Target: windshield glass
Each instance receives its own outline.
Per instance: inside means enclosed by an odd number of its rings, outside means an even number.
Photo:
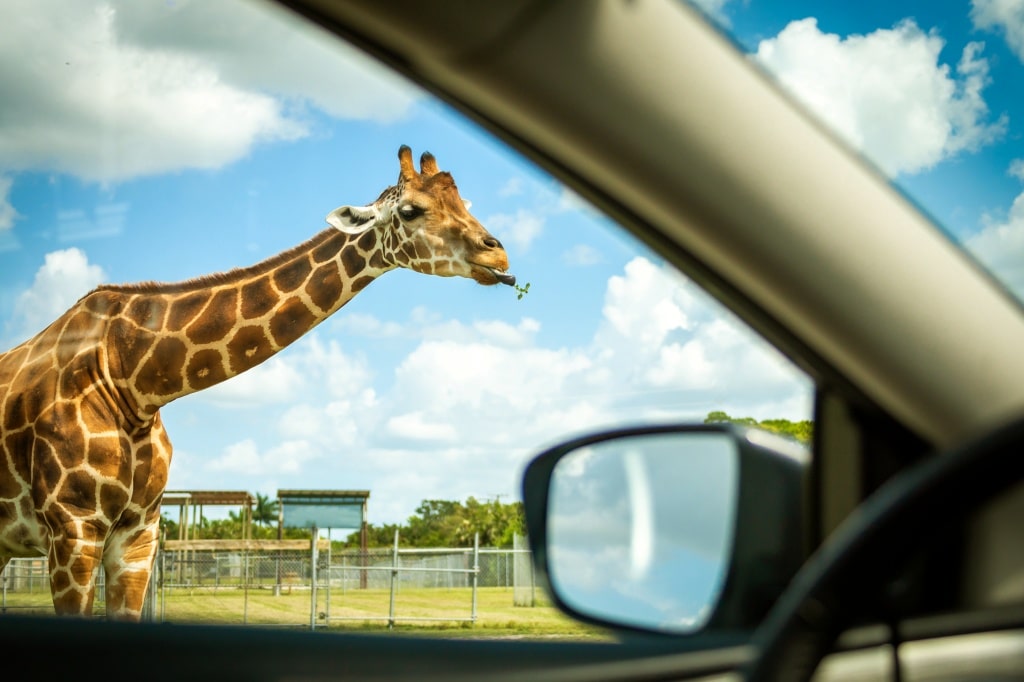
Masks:
[[[885,2],[825,3],[808,0],[788,0],[784,2],[749,2],[742,0],[700,0],[694,2],[785,89],[853,148],[860,152],[1019,298],[1024,296],[1024,114],[1024,10],[1020,2],[899,0]]]
[[[399,611],[412,621],[469,621],[479,595],[462,592],[452,607],[433,591],[414,607],[420,587],[491,588],[500,611],[481,605],[472,622],[518,623],[540,611],[510,613],[513,583],[535,599],[522,541],[521,474],[526,462],[542,448],[580,433],[627,424],[740,420],[811,440],[812,380],[660,257],[560,184],[439,101],[338,39],[281,8],[258,2],[27,1],[6,5],[0,32],[0,407],[0,516],[0,569],[7,558],[3,608],[52,612],[45,561],[51,542],[30,510],[28,471],[52,471],[51,484],[89,509],[99,477],[119,455],[115,427],[100,419],[89,423],[78,399],[106,414],[173,399],[158,411],[174,452],[163,503],[154,619],[341,627],[350,619],[387,625],[391,567],[407,565]],[[273,259],[331,227],[350,232],[398,220],[426,233],[436,213],[425,190],[389,204],[400,170],[403,178],[449,171],[443,208],[463,226],[483,225],[487,262],[452,264],[451,253],[435,262],[446,278],[402,268],[382,274],[368,246],[344,259],[310,247],[292,269]],[[108,313],[117,318],[103,344],[88,347],[89,332]],[[85,426],[107,436],[108,452],[82,450]],[[425,242],[410,238],[399,249],[405,262],[424,261]],[[108,290],[84,299],[99,284],[187,283]],[[351,300],[333,312],[342,266]],[[24,395],[56,399],[55,371],[62,375],[59,420],[50,404]],[[58,344],[85,365],[73,373],[69,354],[45,367]],[[331,543],[311,551],[312,526]],[[364,607],[352,600],[372,592],[379,601]],[[64,510],[65,500],[46,498],[48,509]],[[45,445],[34,445],[35,431],[51,434]],[[491,553],[467,559],[475,544]]]

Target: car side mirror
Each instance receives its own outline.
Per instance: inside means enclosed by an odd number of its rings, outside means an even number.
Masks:
[[[751,629],[758,624],[807,556],[804,501],[808,452],[801,444],[767,432],[724,423],[687,426],[658,426],[606,432],[575,439],[541,453],[527,466],[522,485],[528,535],[538,575],[559,607],[579,619],[612,627],[670,634],[687,634],[709,629]]]

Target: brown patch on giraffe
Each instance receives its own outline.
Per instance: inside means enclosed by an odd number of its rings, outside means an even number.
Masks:
[[[187,293],[173,300],[170,305],[166,326],[167,331],[179,331],[183,329],[196,318],[203,309],[210,297],[207,291]]]
[[[110,427],[112,419],[109,403],[97,394],[92,394],[88,399],[81,402],[78,407],[78,418],[85,424],[87,433],[104,431]]]
[[[241,314],[244,319],[254,319],[262,316],[272,309],[277,300],[277,296],[270,283],[269,277],[262,277],[241,287]]]
[[[135,379],[135,388],[141,395],[170,395],[180,392],[183,387],[182,370],[184,366],[187,349],[184,343],[177,338],[170,337],[161,339],[156,343],[150,356],[139,370]]]
[[[11,431],[22,428],[28,423],[27,407],[25,403],[26,397],[23,393],[18,393],[10,395],[4,405],[3,422],[3,431]]]
[[[429,260],[432,256],[431,252],[426,243],[421,240],[417,240],[415,243],[415,250],[416,248],[415,256],[422,260]]]
[[[115,436],[93,436],[86,442],[86,463],[95,469],[107,470],[111,462],[115,462],[121,459],[122,448],[120,439]]]
[[[209,305],[201,316],[193,321],[186,329],[186,334],[191,342],[197,344],[206,344],[218,341],[228,335],[236,323],[237,291],[233,289],[225,289],[216,293],[212,298]]]
[[[141,516],[135,511],[129,508],[125,508],[121,513],[117,523],[119,527],[131,528],[137,525],[141,522]]]
[[[29,376],[24,377],[24,381],[32,386],[31,390],[24,392],[24,409],[29,422],[37,419],[53,400],[53,388],[59,377],[56,369],[49,367],[40,373],[37,368],[33,368]]]
[[[18,482],[13,474],[13,467],[9,462],[5,467],[4,475],[0,476],[0,498],[7,500],[12,500],[22,493],[22,485]],[[7,518],[15,518],[15,508],[13,503],[0,502],[0,504],[9,505],[9,509],[0,510],[0,517]]]
[[[13,460],[14,471],[23,481],[31,481],[30,454],[33,449],[34,435],[29,429],[12,433],[5,437],[4,442],[7,452]]]
[[[222,381],[227,378],[220,351],[210,349],[204,349],[196,352],[190,360],[186,369],[186,376],[189,386],[196,391],[204,389]]]
[[[347,248],[341,252],[341,260],[347,275],[351,278],[363,271],[366,266],[366,259],[357,249]]]
[[[121,523],[119,517],[129,500],[129,496],[126,490],[120,486],[106,483],[101,485],[99,493],[99,500],[100,508],[106,519],[119,519],[117,523]]]
[[[56,352],[56,361],[58,368],[67,365],[75,355],[88,345],[95,335],[96,320],[90,312],[79,311],[68,319],[61,333],[55,348]]]
[[[375,278],[372,276],[363,276],[351,282],[351,289],[353,294],[357,293],[363,289],[371,283]]]
[[[125,316],[138,327],[149,330],[157,330],[163,327],[168,307],[167,301],[162,298],[142,295],[131,299],[125,312]]]
[[[338,266],[336,262],[331,262],[320,267],[314,272],[305,289],[314,303],[324,312],[330,310],[337,302],[343,292],[343,285],[340,275]]]
[[[65,401],[58,401],[53,405],[53,409],[36,422],[36,432],[37,438],[46,439],[52,447],[61,467],[68,468],[74,466],[81,461],[81,456],[85,449],[85,435],[78,424],[78,409],[76,404]]]
[[[120,314],[122,308],[123,302],[116,292],[105,290],[95,290],[82,299],[82,307],[87,310],[103,317],[112,317]]]
[[[91,580],[92,568],[94,564],[92,560],[80,554],[68,567],[70,573],[73,581],[80,586],[85,586],[90,584]]]
[[[382,251],[378,249],[371,253],[369,259],[369,264],[372,268],[379,269],[383,269],[387,267]]]
[[[117,319],[110,323],[109,335],[113,345],[119,349],[120,371],[121,375],[127,378],[132,375],[154,343],[156,338],[155,334],[147,330],[141,329],[122,319]]]
[[[34,439],[32,445],[32,476],[33,490],[37,506],[42,506],[48,491],[54,490],[59,483],[63,472],[63,468],[58,459],[57,454],[51,444],[42,439]]]
[[[136,463],[132,477],[133,499],[135,499],[141,492],[145,490],[147,485],[150,480],[150,473],[154,449],[151,443],[145,443],[138,448],[135,454]]]
[[[94,370],[93,365],[94,360],[92,354],[81,354],[72,359],[60,372],[59,381],[59,397],[66,399],[72,399],[82,395],[91,386],[97,382],[97,374]]]
[[[254,366],[267,359],[273,354],[273,350],[261,327],[255,325],[243,327],[237,331],[227,345],[229,356],[229,368],[233,374],[237,374]]]
[[[282,347],[294,342],[313,326],[317,318],[299,298],[293,297],[279,306],[277,311],[269,322],[270,330],[275,342]]]
[[[359,248],[364,252],[369,252],[376,249],[378,241],[375,231],[370,230],[360,235],[356,243]]]
[[[273,273],[273,281],[278,290],[284,293],[288,293],[297,289],[303,284],[313,269],[308,257],[302,257],[289,264],[284,265]]]
[[[417,257],[416,249],[414,244],[410,242],[407,242],[402,245],[402,251],[410,261],[415,260]]]
[[[341,250],[348,241],[349,237],[343,233],[335,231],[329,238],[317,247],[313,249],[312,254],[313,259],[316,264],[320,264],[333,259]]]
[[[79,469],[68,472],[63,481],[58,492],[58,496],[62,504],[78,509],[89,510],[96,510],[97,481],[88,472]]]
[[[58,569],[51,572],[51,586],[54,592],[60,592],[71,587],[72,583],[70,575],[68,571],[64,569]],[[78,594],[72,591],[59,598],[60,604],[57,599],[53,601],[58,612],[67,612],[74,609],[78,602]]]

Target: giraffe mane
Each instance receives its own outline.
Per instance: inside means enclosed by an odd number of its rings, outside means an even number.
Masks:
[[[307,252],[317,243],[324,241],[340,233],[335,228],[327,228],[304,242],[252,265],[244,266],[217,273],[209,274],[176,282],[145,281],[125,284],[101,284],[89,293],[102,291],[120,293],[182,293],[207,287],[228,284],[239,279],[251,277],[283,265],[302,253]]]

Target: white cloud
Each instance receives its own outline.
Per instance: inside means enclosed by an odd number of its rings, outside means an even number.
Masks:
[[[725,13],[725,7],[730,0],[689,0],[692,4],[700,9],[711,18],[724,27],[730,27],[730,22]]]
[[[585,267],[595,265],[603,262],[603,258],[600,252],[588,244],[576,244],[562,254],[562,262],[573,267]]]
[[[821,32],[814,18],[791,22],[777,37],[760,42],[755,58],[779,79],[781,84],[855,148],[862,151],[889,175],[920,172],[957,153],[975,150],[999,138],[1006,130],[1007,120],[1004,115],[992,123],[982,93],[989,81],[987,60],[981,56],[983,43],[967,43],[953,75],[949,66],[938,61],[945,42],[936,32],[925,33],[909,18],[890,29],[880,29],[866,35],[841,36]]]
[[[303,137],[310,131],[301,109],[308,103],[335,116],[389,118],[402,115],[415,95],[407,88],[401,89],[353,52],[331,48],[323,39],[297,36],[283,27],[296,19],[258,4],[233,0],[210,4],[191,1],[144,5],[126,0],[111,0],[96,7],[67,0],[23,0],[7,7],[6,20],[0,27],[0,89],[20,93],[0,104],[0,159],[7,170],[44,170],[70,173],[88,180],[110,181],[186,168],[217,168],[243,157],[257,144]],[[283,23],[270,17],[287,17]]]
[[[10,193],[13,182],[13,178],[9,177],[0,176],[0,232],[10,230],[13,226],[18,214],[10,202]]]
[[[430,441],[453,442],[457,439],[458,434],[454,426],[443,421],[436,421],[426,416],[423,411],[416,411],[391,417],[387,422],[387,427],[390,433],[404,439]]]
[[[36,273],[32,286],[17,297],[11,318],[6,323],[7,336],[12,339],[11,343],[17,343],[42,330],[68,309],[80,298],[107,278],[101,266],[90,264],[85,253],[75,247],[46,254],[43,264]]]
[[[544,226],[545,220],[544,216],[536,212],[526,209],[518,209],[515,214],[498,214],[490,216],[484,223],[492,233],[501,235],[501,240],[506,246],[511,245],[516,247],[523,251],[527,251],[535,239],[540,236]]]
[[[970,15],[975,27],[979,29],[1001,31],[1004,35],[1007,43],[1021,61],[1024,61],[1024,0],[973,0]]]
[[[291,347],[252,369],[200,393],[200,399],[228,408],[249,408],[267,405],[292,403],[315,386],[324,385],[331,398],[354,396],[365,390],[371,379],[370,371],[364,359],[345,354],[335,340],[323,342],[318,334],[305,337],[301,343]]]
[[[220,456],[208,462],[205,467],[212,471],[259,476],[270,474],[295,474],[308,462],[321,456],[320,452],[306,441],[286,441],[267,451],[260,452],[258,445],[250,438],[228,446]]]
[[[295,400],[304,382],[304,378],[298,368],[278,355],[250,370],[202,392],[202,399],[223,407],[250,407],[262,405],[287,403]]]
[[[1005,219],[987,219],[985,227],[977,234],[965,240],[966,247],[1012,291],[1024,301],[1024,192],[1016,197]],[[1024,181],[1024,160],[1017,159],[1011,164],[1009,170],[1010,174]]]

